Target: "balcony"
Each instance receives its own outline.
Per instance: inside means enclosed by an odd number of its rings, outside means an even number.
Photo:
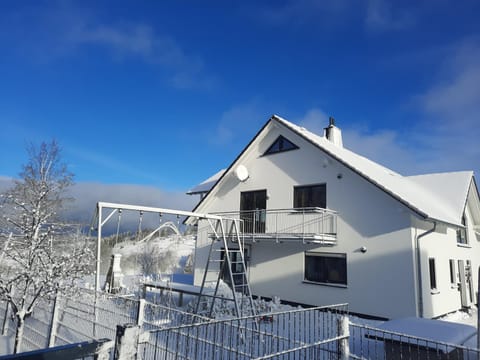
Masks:
[[[241,220],[240,224],[241,238],[246,242],[274,241],[280,243],[291,241],[300,241],[306,244],[311,243],[326,245],[335,245],[337,237],[337,212],[321,208],[292,208],[290,209],[276,209],[229,212],[215,213],[223,217]]]

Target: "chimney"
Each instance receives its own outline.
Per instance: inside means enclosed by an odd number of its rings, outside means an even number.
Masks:
[[[324,129],[324,137],[328,140],[334,144],[339,147],[343,147],[342,137],[341,132],[341,130],[335,126],[335,120],[332,116],[329,119],[329,126]]]

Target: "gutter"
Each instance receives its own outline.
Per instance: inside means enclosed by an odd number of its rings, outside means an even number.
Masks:
[[[433,221],[433,227],[430,229],[416,236],[415,241],[416,255],[417,265],[418,293],[417,316],[423,318],[424,313],[423,300],[422,272],[421,265],[421,256],[420,239],[436,231],[437,222]]]

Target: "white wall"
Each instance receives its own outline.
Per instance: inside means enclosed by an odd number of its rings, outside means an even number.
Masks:
[[[410,210],[366,180],[326,155],[307,141],[279,125],[265,129],[270,132],[261,140],[257,139],[251,146],[251,150],[240,158],[239,162],[248,168],[251,177],[243,184],[229,173],[198,209],[203,212],[238,211],[240,206],[240,191],[268,189],[267,209],[293,208],[293,186],[322,183],[327,183],[327,207],[339,212],[337,245],[330,247],[316,247],[312,245],[292,244],[258,243],[252,246],[250,272],[252,289],[255,294],[270,297],[274,295],[286,300],[315,305],[325,305],[344,302],[350,303],[350,311],[388,318],[416,316],[413,245]],[[313,251],[347,253],[348,287],[339,287],[302,283],[304,255],[305,250]],[[301,149],[265,156],[261,156],[280,133]],[[195,284],[200,285],[203,273],[201,266],[206,260],[205,239],[200,235],[196,256]],[[366,254],[359,251],[363,245],[367,248]]]
[[[468,245],[457,244],[456,229],[445,225],[439,224],[435,233],[429,234],[420,240],[420,245],[422,257],[421,265],[422,269],[424,317],[437,317],[457,310],[461,308],[461,297],[457,286],[452,284],[450,280],[450,270],[449,259],[455,260],[455,270],[458,283],[458,260],[470,260],[472,264],[473,285],[476,292],[478,289],[478,272],[480,252],[480,245],[472,228],[468,228]],[[432,257],[435,259],[436,269],[437,289],[434,291],[430,289],[430,275],[428,259]],[[413,221],[419,235],[427,228],[431,228],[433,224],[417,221]],[[467,222],[470,217],[468,207],[466,210]]]

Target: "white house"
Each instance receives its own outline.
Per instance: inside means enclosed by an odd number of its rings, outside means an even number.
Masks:
[[[219,173],[191,192],[203,194],[194,211],[205,213],[219,213],[243,219],[249,279],[253,295],[271,298],[276,295],[282,300],[311,305],[323,305],[348,302],[351,312],[385,318],[413,316],[433,318],[476,303],[477,270],[480,264],[480,200],[473,173],[469,171],[409,176],[403,176],[343,147],[341,133],[332,120],[322,137],[277,116],[273,115],[227,169]],[[209,235],[200,224],[195,255],[195,284],[200,286],[208,255]]]

